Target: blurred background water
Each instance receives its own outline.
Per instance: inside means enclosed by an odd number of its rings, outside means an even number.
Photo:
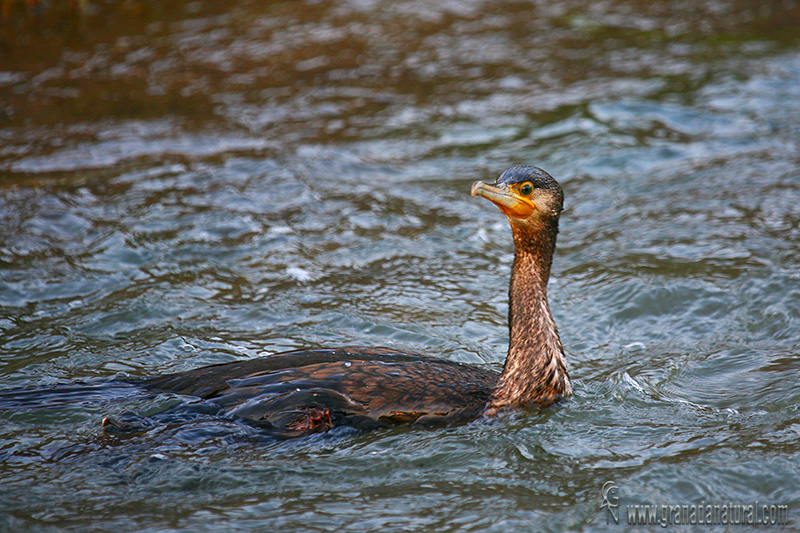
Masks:
[[[0,41],[0,396],[0,527],[4,530],[521,531],[618,529],[600,509],[602,483],[614,480],[622,504],[774,503],[788,505],[794,528],[800,503],[800,151],[800,7],[795,1],[427,1],[53,2],[5,2]],[[335,432],[293,442],[271,442],[246,425],[202,415],[184,421],[159,418],[166,408],[191,400],[143,395],[108,379],[156,374],[309,346],[358,344],[390,346],[500,369],[506,350],[507,283],[513,252],[507,224],[496,208],[469,197],[469,185],[517,163],[540,165],[561,181],[567,196],[549,295],[576,384],[575,396],[558,407],[440,431]],[[99,420],[134,412],[152,425],[143,434],[105,436]],[[14,396],[11,389],[56,386],[48,393]]]

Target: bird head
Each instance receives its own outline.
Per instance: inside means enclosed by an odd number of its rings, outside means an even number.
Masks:
[[[536,229],[557,221],[563,206],[563,192],[558,182],[542,169],[530,166],[514,166],[504,170],[493,184],[477,181],[472,186],[470,195],[484,197],[496,205],[509,220],[512,228],[527,229]]]

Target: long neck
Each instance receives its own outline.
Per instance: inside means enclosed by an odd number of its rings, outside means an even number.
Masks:
[[[501,408],[519,405],[547,405],[572,392],[572,386],[568,374],[562,346],[556,326],[549,308],[546,291],[557,234],[557,220],[552,220],[551,227],[541,228],[535,231],[512,227],[516,251],[509,292],[509,317],[510,343],[504,369],[486,410],[487,414],[492,414]]]

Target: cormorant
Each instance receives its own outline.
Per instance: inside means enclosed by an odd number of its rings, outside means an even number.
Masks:
[[[195,396],[218,404],[229,416],[242,417],[280,436],[297,436],[344,425],[362,428],[402,425],[437,426],[466,422],[510,407],[550,405],[572,392],[563,349],[549,306],[546,291],[563,203],[563,189],[545,170],[528,166],[514,166],[502,172],[493,185],[478,181],[471,187],[471,196],[480,196],[494,203],[510,222],[515,250],[509,290],[509,319],[510,343],[502,374],[484,368],[386,348],[353,347],[302,349],[249,360],[219,364],[144,380],[142,384],[149,389]]]

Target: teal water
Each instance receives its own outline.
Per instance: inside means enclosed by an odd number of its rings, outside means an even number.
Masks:
[[[626,531],[625,505],[787,504],[791,529],[798,528],[800,461],[800,9],[792,2],[445,2],[377,1],[257,2],[91,3],[83,16],[46,3],[35,16],[18,6],[0,36],[0,400],[0,528],[4,530],[227,531]],[[112,380],[164,373],[309,346],[350,344],[388,346],[500,369],[506,351],[507,284],[513,251],[506,221],[489,203],[468,197],[470,184],[516,163],[541,165],[564,185],[566,202],[549,294],[577,391],[557,408],[519,413],[439,431],[337,432],[279,443],[236,421],[216,419],[188,398],[143,395]],[[134,413],[149,430],[131,435],[104,435],[99,421]],[[622,522],[608,524],[600,489],[607,480],[617,484]],[[195,418],[169,419],[176,405]],[[26,387],[49,388],[13,397]]]

